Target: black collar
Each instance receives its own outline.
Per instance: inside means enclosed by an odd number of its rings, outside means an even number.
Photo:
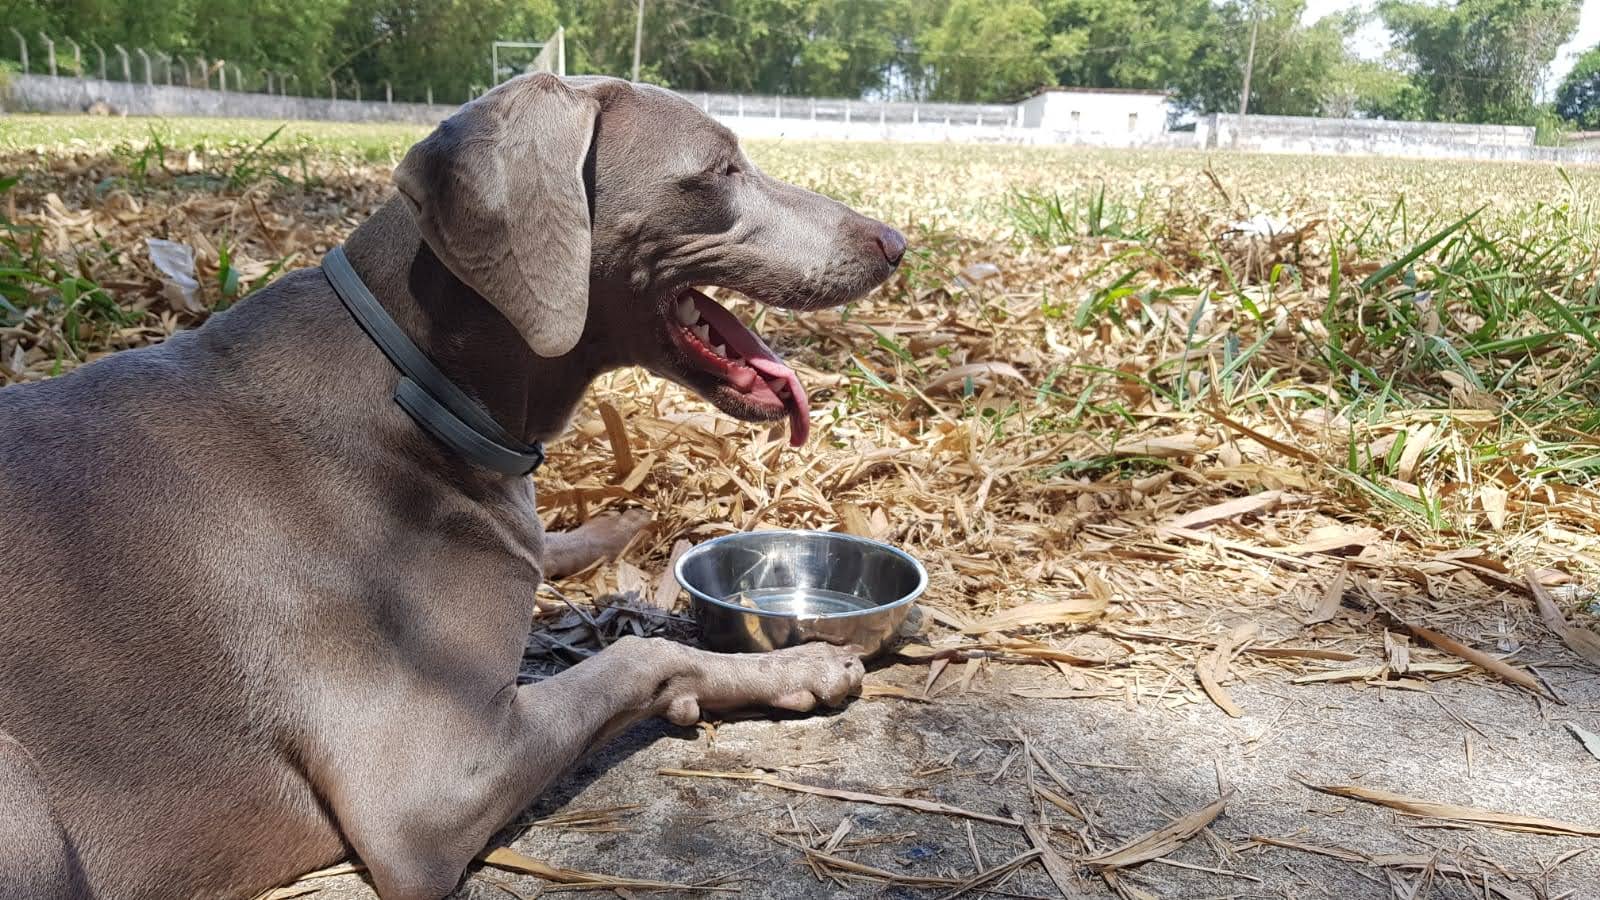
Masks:
[[[326,254],[321,266],[329,282],[358,324],[402,375],[394,391],[394,400],[420,427],[468,461],[505,475],[522,476],[530,474],[544,462],[545,454],[541,443],[526,445],[509,435],[492,416],[446,377],[410,339],[384,309],[350,265],[341,247],[336,246]]]

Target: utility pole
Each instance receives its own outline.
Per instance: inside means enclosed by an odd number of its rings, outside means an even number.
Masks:
[[[1252,24],[1245,68],[1244,69],[1239,111],[1241,119],[1247,114],[1250,94],[1250,89],[1259,24],[1259,8],[1252,4]]]
[[[638,0],[637,4],[636,27],[634,47],[633,51],[632,80],[638,82],[640,75],[641,52],[644,12],[644,0]]]

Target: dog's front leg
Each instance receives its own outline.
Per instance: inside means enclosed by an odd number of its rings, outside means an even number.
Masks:
[[[366,863],[383,900],[437,900],[455,888],[467,866],[495,832],[532,803],[541,792],[583,753],[643,719],[662,715],[677,724],[693,724],[704,713],[763,706],[799,711],[841,703],[859,687],[865,669],[853,651],[824,644],[810,644],[766,654],[716,654],[664,640],[627,637],[568,671],[540,683],[507,690],[468,733],[444,722],[423,742],[413,721],[406,736],[410,751],[394,754],[420,768],[416,771],[387,770],[377,782],[362,778],[339,817],[349,840]]]
[[[577,573],[599,562],[616,558],[652,518],[646,510],[635,510],[602,515],[591,519],[571,530],[563,532],[546,532],[545,537],[545,576],[552,579],[563,578]]]

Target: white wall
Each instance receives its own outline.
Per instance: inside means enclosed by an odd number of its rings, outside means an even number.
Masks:
[[[95,101],[105,101],[121,114],[148,116],[191,116],[362,122],[398,121],[432,126],[456,111],[454,105],[436,105],[272,95],[126,82],[39,75],[12,75],[0,89],[0,112],[11,110],[30,112],[83,112]]]
[[[1166,96],[1158,94],[1082,91],[1045,91],[1023,102],[1023,125],[1057,133],[1059,142],[1111,145],[1116,146],[1145,144],[1157,139],[1165,132],[1169,106]]]
[[[966,125],[937,122],[903,123],[853,120],[849,122],[818,119],[715,115],[714,117],[741,138],[886,142],[1046,144],[1054,143],[1050,133],[1011,125]]]
[[[1534,146],[1535,131],[1532,127],[1253,115],[1243,118],[1228,114],[1212,114],[1202,119],[1196,129],[1196,145],[1210,149],[1234,149],[1254,152],[1328,155],[1364,155],[1394,157],[1528,160],[1533,159],[1565,159],[1575,162],[1591,162],[1596,154],[1574,150],[1559,152],[1552,157]]]

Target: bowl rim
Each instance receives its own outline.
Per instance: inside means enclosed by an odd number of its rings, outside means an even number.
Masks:
[[[908,552],[885,542],[846,533],[806,529],[766,529],[757,531],[735,532],[697,544],[679,557],[673,567],[674,577],[678,584],[695,599],[719,607],[758,617],[796,621],[837,620],[875,615],[910,605],[924,593],[928,585],[928,574],[923,564]],[[719,545],[739,542],[757,536],[796,536],[853,542],[884,550],[910,564],[917,577],[917,583],[908,593],[892,602],[854,611],[802,616],[751,608],[716,598],[691,585],[684,575],[684,568],[691,558],[707,553]]]

